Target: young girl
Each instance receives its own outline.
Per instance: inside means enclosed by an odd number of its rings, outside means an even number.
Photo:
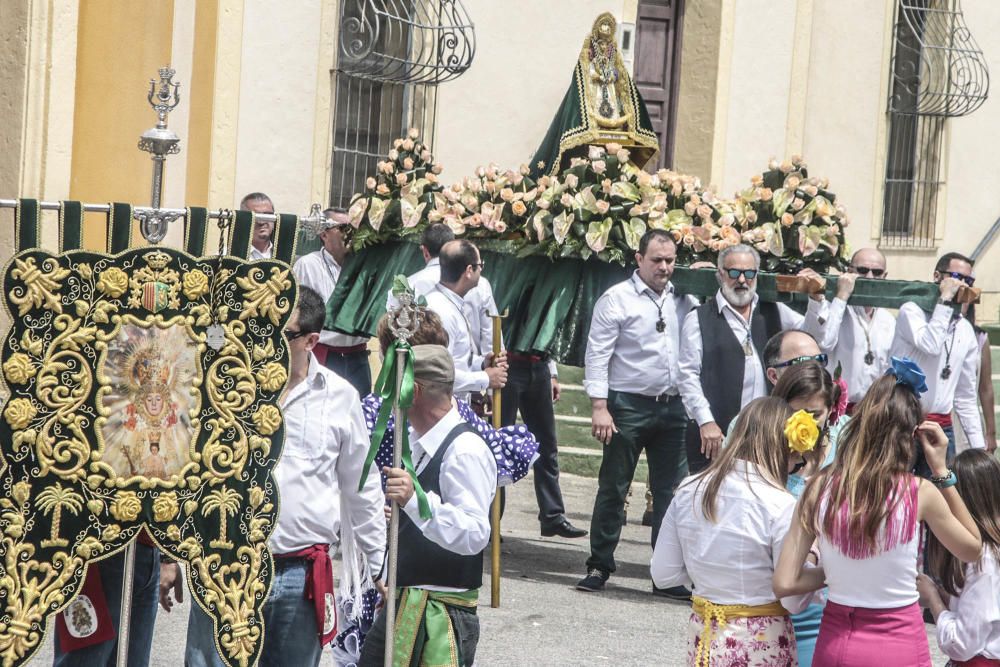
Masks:
[[[958,480],[956,488],[966,505],[982,536],[984,547],[981,559],[975,563],[964,566],[934,537],[929,538],[927,547],[931,574],[941,585],[942,593],[929,577],[920,574],[917,583],[922,605],[929,608],[936,622],[937,637],[941,651],[952,659],[949,665],[971,667],[1000,666],[1000,485],[1000,462],[986,451],[972,449],[959,454],[954,461],[954,470]]]
[[[808,479],[833,462],[836,441],[829,424],[832,411],[840,399],[841,388],[832,379],[829,373],[819,363],[802,363],[787,369],[775,386],[771,395],[785,400],[793,410],[803,410],[809,412],[816,421],[821,433],[815,449],[800,457],[795,466],[799,469],[788,476],[787,488],[797,498],[801,496]],[[824,606],[825,599],[821,597],[801,613],[792,616],[800,667],[811,667]]]
[[[814,664],[826,667],[868,667],[872,665],[930,666],[930,656],[915,583],[918,571],[918,521],[925,521],[944,546],[964,562],[978,559],[981,545],[978,531],[952,484],[951,472],[945,464],[948,440],[939,425],[923,420],[917,391],[926,389],[923,373],[910,361],[894,359],[889,373],[875,382],[842,432],[833,465],[818,472],[810,481],[800,501],[774,576],[774,591],[781,596],[801,594],[818,588],[813,571],[802,568],[817,537],[829,594],[814,655]],[[938,487],[909,473],[915,460],[914,434],[922,447]]]
[[[770,665],[788,667],[797,664],[793,630],[788,613],[804,610],[812,595],[785,596],[779,603],[772,589],[773,568],[790,525],[795,499],[785,488],[789,467],[793,463],[787,429],[807,419],[812,441],[793,443],[801,450],[815,444],[816,425],[806,413],[794,413],[785,401],[770,397],[753,400],[738,417],[728,445],[703,473],[686,479],[680,486],[664,518],[651,561],[651,575],[656,587],[694,586],[696,593],[688,628],[688,664],[700,667],[723,665]],[[811,591],[822,586],[823,571],[810,569]]]

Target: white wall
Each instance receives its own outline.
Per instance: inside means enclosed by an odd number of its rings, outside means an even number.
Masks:
[[[278,3],[267,0],[247,0],[244,9],[235,189],[235,201],[219,205],[236,206],[243,195],[252,191],[263,191],[270,195],[277,210],[307,214],[311,200],[314,141],[323,139],[314,136],[318,62],[321,46],[322,0],[300,0]]]

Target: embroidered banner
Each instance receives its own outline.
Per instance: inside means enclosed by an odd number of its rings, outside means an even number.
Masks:
[[[14,322],[2,349],[2,373],[11,393],[0,418],[0,448],[5,464],[0,480],[0,653],[4,665],[22,665],[40,648],[48,616],[65,608],[79,591],[86,564],[119,551],[145,527],[162,551],[187,564],[193,597],[215,620],[220,654],[229,665],[255,665],[264,633],[262,608],[270,587],[272,560],[266,544],[277,513],[276,485],[270,475],[283,444],[283,421],[276,403],[287,382],[289,355],[282,333],[296,298],[289,265],[276,261],[247,262],[233,257],[195,257],[171,248],[142,248],[115,255],[77,251],[56,255],[34,248],[15,255],[3,278],[4,302]]]

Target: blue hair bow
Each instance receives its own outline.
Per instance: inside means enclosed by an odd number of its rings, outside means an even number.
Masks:
[[[918,397],[929,390],[926,381],[926,375],[919,366],[914,361],[907,357],[901,358],[895,357],[891,357],[891,363],[890,368],[886,370],[886,375],[891,375],[895,376],[897,384],[901,384],[906,386],[914,392]]]

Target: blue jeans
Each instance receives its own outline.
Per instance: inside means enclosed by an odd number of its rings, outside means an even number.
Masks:
[[[321,653],[314,604],[305,598],[305,585],[309,567],[306,560],[297,559],[275,559],[274,573],[270,595],[263,607],[265,629],[264,644],[259,663],[259,667],[278,666],[314,667],[319,664]],[[225,667],[216,650],[216,642],[212,618],[193,600],[188,625],[185,667]]]
[[[136,542],[132,603],[129,627],[128,658],[128,667],[146,667],[149,663],[159,593],[159,552],[154,548]],[[54,663],[55,667],[112,667],[117,664],[118,639],[110,640],[67,653],[61,650],[58,635],[56,633]],[[122,581],[125,563],[125,551],[101,561],[97,565],[100,573],[103,590],[113,625],[118,628],[121,614]]]

